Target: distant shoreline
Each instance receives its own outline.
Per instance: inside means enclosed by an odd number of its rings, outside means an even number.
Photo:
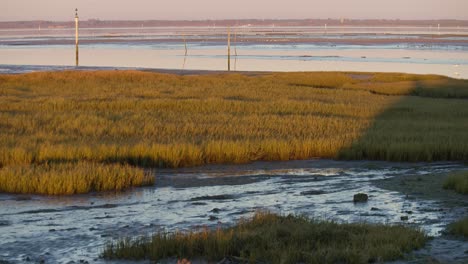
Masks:
[[[419,35],[419,38],[401,38],[401,35],[384,39],[368,38],[345,38],[341,39],[335,38],[319,37],[309,38],[305,37],[301,38],[291,38],[285,37],[276,39],[272,42],[271,35],[262,38],[245,36],[237,38],[237,45],[248,44],[263,44],[268,43],[279,44],[307,44],[328,45],[335,44],[344,45],[384,45],[395,44],[426,45],[451,45],[468,46],[468,41],[463,39],[448,39],[443,37],[458,37],[456,36],[435,35]],[[93,38],[80,40],[80,44],[110,44],[131,43],[146,44],[144,43],[156,44],[160,43],[165,44],[170,43],[175,44],[180,43],[184,43],[180,37],[156,38],[134,39],[130,39],[123,37],[115,37],[104,39],[100,38],[94,39]],[[7,46],[51,45],[67,45],[71,43],[71,39],[57,38],[49,39],[34,39],[22,40],[0,41],[0,44]],[[206,45],[208,43],[218,43],[221,45],[225,45],[225,35],[218,38],[202,39],[190,39],[189,35],[186,43],[202,43]],[[459,35],[464,37],[467,35]]]
[[[402,20],[396,19],[392,20],[386,19],[237,19],[215,20],[111,20],[89,19],[80,21],[80,28],[107,27],[117,28],[128,27],[176,27],[199,26],[211,26],[216,27],[237,26],[323,26],[326,24],[329,26],[386,26],[397,27],[401,26],[436,27],[440,24],[440,27],[468,27],[468,20],[455,20],[451,19],[431,20]],[[72,16],[69,21],[48,21],[44,20],[24,21],[0,21],[0,29],[15,29],[40,28],[70,28],[74,27],[74,21]]]
[[[6,75],[23,74],[35,72],[49,72],[72,71],[82,71],[86,72],[99,71],[136,71],[177,75],[181,76],[192,75],[205,75],[228,74],[240,74],[248,76],[253,76],[265,74],[282,73],[296,73],[300,72],[307,73],[328,72],[331,73],[335,72],[342,73],[352,73],[365,74],[371,72],[361,71],[297,71],[293,72],[271,71],[238,71],[216,70],[182,69],[158,68],[132,67],[122,67],[100,66],[81,66],[77,67],[73,66],[57,65],[6,65],[0,64],[0,75]],[[416,75],[437,75],[451,78],[452,77],[439,74],[413,74]],[[407,74],[403,72],[382,72],[383,74],[396,73]],[[463,78],[459,78],[459,80],[466,80]]]

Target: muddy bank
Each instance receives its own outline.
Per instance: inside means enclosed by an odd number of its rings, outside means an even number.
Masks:
[[[468,46],[468,37],[462,36],[449,37],[445,38],[438,36],[414,36],[418,38],[410,38],[403,36],[394,36],[386,38],[369,38],[365,36],[360,37],[341,35],[334,37],[293,37],[286,35],[280,35],[256,36],[254,37],[248,36],[239,36],[236,41],[236,45],[242,45],[277,44],[291,45],[306,44],[314,44],[323,46],[344,45],[413,45],[425,46],[438,45],[452,45],[466,47]],[[80,44],[86,45],[95,44],[129,44],[133,45],[154,44],[184,44],[183,38],[170,36],[163,38],[150,38],[140,39],[120,37],[103,37],[99,38],[80,39]],[[66,39],[59,38],[55,39],[32,38],[27,40],[15,39],[17,40],[0,40],[0,45],[11,46],[50,45],[69,45],[75,42],[72,38]],[[204,45],[225,45],[226,36],[195,36],[186,40],[189,45],[197,44]]]
[[[444,213],[439,217],[444,218],[449,214],[454,215],[455,219],[460,219],[468,215],[468,200],[466,196],[457,193],[451,190],[446,190],[442,188],[444,182],[447,177],[446,173],[440,174],[414,175],[400,175],[393,177],[374,181],[375,185],[380,188],[404,194],[406,200],[427,200],[434,201],[434,207],[425,210],[440,210]],[[448,234],[443,230],[441,236],[433,238],[426,247],[411,254],[410,258],[415,261],[411,263],[425,263],[429,262],[438,263],[468,263],[468,241],[460,237],[455,237]],[[397,263],[406,263],[404,262],[394,262]]]
[[[457,193],[452,190],[447,190],[442,187],[444,182],[447,177],[447,174],[429,174],[427,175],[401,175],[377,181],[374,182],[376,186],[385,189],[399,192],[407,196],[408,199],[423,199],[436,200],[442,205],[447,208],[468,207],[468,197],[464,195]]]

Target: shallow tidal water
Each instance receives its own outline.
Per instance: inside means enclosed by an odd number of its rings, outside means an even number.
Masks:
[[[376,188],[375,181],[403,175],[423,175],[468,169],[468,167],[458,163],[390,163],[386,162],[312,160],[284,162],[261,162],[245,165],[212,166],[175,170],[155,170],[156,186],[133,189],[126,192],[57,197],[14,195],[0,194],[0,259],[16,263],[44,261],[48,263],[64,263],[83,260],[92,263],[107,263],[98,257],[105,243],[120,237],[142,235],[161,230],[186,230],[199,227],[230,226],[242,217],[250,217],[258,210],[268,210],[283,214],[304,214],[314,218],[343,222],[400,223],[421,228],[428,234],[437,238],[449,223],[467,213],[468,208],[448,208],[437,201],[420,199],[407,194]],[[360,192],[369,193],[369,202],[353,204],[353,195]],[[460,244],[454,244],[454,249],[460,251]],[[408,216],[408,221],[400,220],[402,216]]]
[[[431,28],[405,27],[334,27],[325,29],[321,27],[267,27],[263,28],[239,27],[232,30],[231,41],[231,71],[350,71],[373,72],[400,72],[422,74],[437,74],[457,78],[468,79],[468,28],[444,28],[439,31]],[[227,71],[227,28],[217,27],[143,28],[112,28],[80,29],[80,36],[79,65],[85,67],[145,68],[150,69],[195,70]],[[27,29],[21,30],[0,30],[0,73],[16,73],[39,70],[30,66],[75,66],[74,30],[70,29],[49,29],[45,30]],[[56,70],[61,68],[50,67],[41,70]],[[25,66],[20,68],[11,66]]]

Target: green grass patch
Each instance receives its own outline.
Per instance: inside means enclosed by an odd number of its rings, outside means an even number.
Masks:
[[[110,164],[110,165],[85,162],[79,162],[77,163],[35,165],[11,166],[4,167],[0,169],[0,192],[41,194],[50,195],[61,195],[80,194],[95,191],[120,191],[133,186],[139,186],[153,184],[154,180],[154,176],[144,172],[143,169],[133,167],[126,165]]]
[[[456,222],[449,225],[448,229],[449,233],[454,235],[463,236],[466,238],[468,238],[468,217],[466,217]]]
[[[253,263],[257,262],[276,263],[363,263],[389,261],[402,258],[404,254],[422,247],[428,238],[420,231],[401,226],[392,226],[368,224],[341,224],[330,222],[312,220],[301,216],[280,216],[269,213],[257,213],[252,219],[242,220],[235,226],[228,228],[212,230],[207,229],[197,232],[156,233],[150,237],[131,239],[124,239],[107,245],[101,256],[107,259],[126,259],[139,260],[148,259],[156,261],[168,258],[202,258],[209,261],[218,261],[226,257]]]
[[[450,189],[462,194],[468,194],[468,171],[463,171],[461,172],[456,172],[449,175],[446,179],[443,184],[443,188],[446,189]]]

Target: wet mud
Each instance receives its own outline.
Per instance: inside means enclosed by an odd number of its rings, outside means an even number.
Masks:
[[[282,214],[304,214],[315,218],[332,220],[340,222],[361,222],[399,224],[420,227],[429,235],[435,237],[424,251],[414,258],[421,260],[438,254],[441,260],[465,260],[464,255],[449,250],[461,247],[460,241],[445,237],[444,232],[446,225],[466,214],[467,204],[454,204],[450,206],[437,200],[401,190],[394,190],[382,185],[408,177],[423,177],[468,168],[460,163],[421,163],[415,164],[359,161],[351,162],[324,160],[283,162],[261,162],[245,165],[210,166],[175,170],[155,170],[156,186],[135,189],[122,193],[99,193],[64,197],[30,196],[26,199],[19,195],[0,194],[0,260],[16,263],[31,262],[61,263],[85,261],[92,263],[106,263],[98,257],[104,245],[111,240],[122,237],[143,235],[160,230],[186,230],[203,227],[229,226],[241,218],[250,216],[258,210],[268,210]],[[353,195],[357,193],[368,193],[368,201],[364,203],[353,203]],[[409,178],[405,182],[413,181]]]

